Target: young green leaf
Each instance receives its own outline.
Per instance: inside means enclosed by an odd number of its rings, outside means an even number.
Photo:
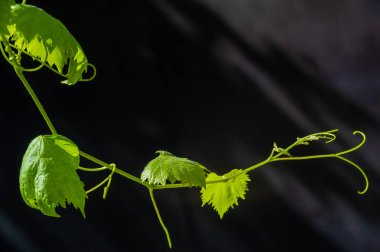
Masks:
[[[21,194],[26,204],[31,207],[40,210],[43,214],[54,217],[61,217],[56,213],[55,208],[60,205],[65,208],[67,203],[72,204],[75,208],[79,208],[84,217],[85,215],[84,209],[87,196],[82,183],[76,171],[79,166],[79,151],[77,147],[71,140],[59,135],[46,135],[39,136],[32,141],[29,145],[22,162],[19,179]]]
[[[16,4],[11,6],[11,14],[7,24],[8,33],[4,36],[14,42],[14,46],[20,50],[25,51],[33,57],[38,59],[52,67],[55,66],[59,73],[63,74],[64,66],[68,63],[68,69],[66,75],[68,79],[62,82],[66,84],[71,85],[82,79],[82,74],[87,70],[88,62],[86,57],[79,44],[60,21],[51,16],[41,9],[31,5],[21,4]]]
[[[147,164],[141,175],[142,182],[147,180],[150,184],[158,184],[165,185],[167,180],[168,180],[172,183],[179,181],[187,184],[191,186],[196,186],[205,187],[205,167],[198,163],[185,158],[177,157],[170,153],[165,151],[156,151],[160,155],[154,159]]]
[[[248,189],[247,184],[250,180],[248,174],[245,173],[238,175],[243,170],[235,169],[222,176],[212,173],[208,174],[206,180],[207,184],[206,187],[201,189],[202,206],[204,206],[206,203],[212,206],[218,213],[222,220],[224,214],[227,212],[230,207],[233,208],[234,204],[238,206],[238,198],[245,199],[245,194]]]

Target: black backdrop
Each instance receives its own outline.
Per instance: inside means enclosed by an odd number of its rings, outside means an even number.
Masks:
[[[95,1],[29,1],[62,20],[82,45],[90,61],[96,65],[99,73],[94,81],[70,87],[59,84],[60,78],[47,70],[27,75],[59,132],[75,141],[81,149],[138,176],[147,162],[155,156],[155,150],[163,149],[199,162],[220,174],[232,168],[245,168],[266,158],[274,141],[284,147],[299,136],[330,129],[340,128],[339,138],[333,146],[313,145],[308,149],[318,153],[348,148],[360,141],[351,132],[358,129],[367,133],[368,141],[364,147],[349,156],[367,171],[371,184],[367,194],[360,196],[356,192],[363,187],[363,180],[355,169],[337,160],[308,161],[270,165],[252,173],[247,199],[226,214],[222,221],[209,206],[202,207],[197,189],[157,191],[158,205],[171,234],[175,251],[379,251],[380,241],[379,167],[380,77],[380,2],[373,0],[364,1],[346,0],[333,1],[233,0],[174,1],[165,0]],[[0,180],[0,251],[168,251],[164,234],[159,225],[145,189],[116,175],[106,200],[102,200],[100,191],[91,194],[86,204],[86,220],[71,207],[58,211],[64,217],[56,219],[44,216],[24,204],[18,191],[18,172],[23,154],[30,140],[49,131],[35,107],[10,67],[3,59],[0,64],[1,73],[0,126],[1,173]],[[80,173],[88,188],[101,180],[102,176]]]

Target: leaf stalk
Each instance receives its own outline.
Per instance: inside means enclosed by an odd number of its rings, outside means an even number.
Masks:
[[[169,232],[163,221],[158,208],[153,194],[153,190],[151,187],[149,190],[150,197],[154,207],[156,213],[161,226],[165,232],[169,247],[172,248],[172,244]]]

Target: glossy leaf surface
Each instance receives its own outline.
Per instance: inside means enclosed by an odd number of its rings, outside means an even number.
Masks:
[[[191,186],[196,186],[205,187],[205,167],[198,163],[190,160],[186,158],[177,157],[170,153],[165,151],[156,151],[160,155],[148,163],[141,174],[141,178],[143,181],[147,181],[152,184],[158,184],[165,185],[168,179],[172,183],[179,181],[187,184]]]
[[[87,196],[84,190],[84,186],[79,177],[76,171],[79,165],[79,151],[76,145],[68,139],[59,135],[44,135],[36,138],[31,142],[23,158],[20,173],[19,181],[21,194],[26,204],[33,208],[40,210],[43,214],[54,217],[60,217],[55,210],[57,206],[66,207],[66,203],[71,204],[76,208],[79,208],[84,217],[85,215],[84,209]]]

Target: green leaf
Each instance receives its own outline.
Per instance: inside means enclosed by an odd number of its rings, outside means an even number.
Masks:
[[[33,57],[37,58],[48,65],[57,69],[59,73],[66,75],[68,79],[62,82],[66,84],[71,85],[82,79],[82,74],[87,70],[88,62],[84,53],[79,44],[62,23],[41,9],[31,5],[21,4],[16,4],[11,6],[11,14],[7,24],[8,31],[4,35],[12,41],[15,47],[30,54]],[[64,69],[68,64],[67,73],[63,73]]]
[[[15,4],[15,1],[13,0],[0,0],[0,35],[4,34],[4,36],[7,31],[7,25],[9,22],[10,17],[11,13],[11,6]],[[0,41],[2,41],[1,37],[3,36],[0,36]]]
[[[177,157],[168,152],[164,151],[156,151],[160,155],[148,163],[144,169],[141,175],[142,182],[147,180],[150,184],[157,184],[166,185],[166,181],[168,180],[172,183],[175,183],[177,181],[188,184],[191,186],[196,186],[205,187],[205,167],[198,163],[185,158]]]
[[[71,204],[76,208],[79,208],[84,217],[85,215],[84,209],[87,196],[84,187],[76,171],[79,166],[79,151],[77,147],[71,140],[59,135],[45,135],[39,136],[32,141],[29,145],[22,162],[19,179],[21,194],[26,204],[33,208],[40,210],[43,214],[54,217],[60,217],[55,210],[56,206],[66,207],[66,203]]]
[[[238,205],[238,198],[245,199],[245,194],[248,189],[247,184],[250,180],[248,174],[244,173],[237,175],[243,170],[235,169],[222,176],[212,173],[208,174],[206,180],[207,184],[206,187],[201,189],[202,206],[204,206],[206,203],[212,206],[218,213],[222,220],[224,214],[227,212],[230,207],[233,209],[234,205]]]

